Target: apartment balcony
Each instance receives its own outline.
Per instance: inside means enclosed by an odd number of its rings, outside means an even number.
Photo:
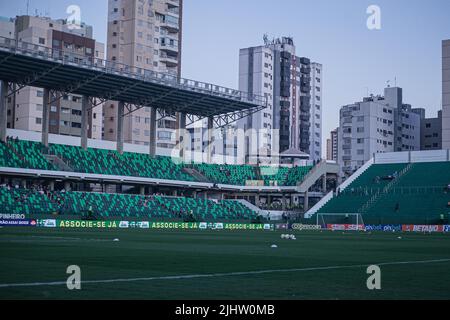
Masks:
[[[306,84],[310,84],[311,82],[311,77],[309,75],[303,74],[301,77],[301,82]]]
[[[169,7],[167,11],[168,13],[177,17],[179,16],[179,8],[177,7]]]
[[[308,113],[310,112],[311,108],[312,107],[308,104],[301,104],[300,107],[301,112]]]
[[[179,0],[166,0],[167,5],[168,3],[169,8],[173,7],[177,7],[178,8],[180,4],[179,5]]]
[[[165,20],[161,21],[160,27],[165,29],[169,31],[170,33],[174,33],[179,32],[179,27],[178,18],[177,18],[170,16],[165,16]]]
[[[307,121],[301,121],[300,124],[301,129],[309,130],[310,126],[311,128],[311,122],[310,124],[309,120]]]
[[[165,63],[167,67],[174,67],[178,66],[179,61],[177,56],[173,56],[165,54],[166,53],[161,53],[160,56],[160,62]]]
[[[350,123],[351,125],[352,121],[352,117],[343,117],[342,120],[342,122],[343,124]]]
[[[309,93],[311,90],[311,86],[307,85],[301,85],[300,90],[303,93]]]
[[[172,52],[176,54],[179,52],[178,41],[175,41],[169,38],[161,38],[160,41],[160,49],[161,51]]]
[[[302,72],[300,73],[306,74],[310,74],[311,72],[311,67],[304,67],[302,66],[300,70]]]
[[[309,124],[310,119],[310,115],[306,114],[301,114],[300,116],[300,120],[306,122],[308,122]]]

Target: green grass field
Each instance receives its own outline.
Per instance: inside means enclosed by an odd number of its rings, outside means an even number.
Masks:
[[[323,232],[296,232],[297,241],[280,240],[280,232],[258,231],[203,231],[100,230],[0,228],[0,299],[353,299],[450,299],[450,235],[440,234],[361,233]],[[371,291],[366,288],[366,265],[388,263],[381,266],[381,291]],[[66,268],[70,265],[81,266],[82,289],[71,291],[66,288]],[[29,284],[25,286],[3,286],[7,284],[25,284]],[[271,248],[271,244],[278,244],[278,249]],[[115,280],[111,282],[97,282],[100,280]],[[48,282],[62,282],[49,286]],[[113,242],[113,238],[119,238],[120,242]],[[191,275],[183,278],[178,276]]]

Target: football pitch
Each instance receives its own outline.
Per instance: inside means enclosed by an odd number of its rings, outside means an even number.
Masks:
[[[450,299],[450,235],[442,234],[323,232],[313,231],[293,232],[298,240],[285,240],[280,238],[281,232],[259,231],[224,231],[176,230],[172,231],[117,229],[112,230],[23,228],[0,228],[0,299],[206,299]],[[379,265],[381,269],[381,290],[368,290],[366,283],[368,278],[367,269],[368,265]],[[78,265],[81,270],[81,290],[67,290],[66,281],[69,276],[66,272],[69,265]],[[279,247],[270,248],[274,243]]]

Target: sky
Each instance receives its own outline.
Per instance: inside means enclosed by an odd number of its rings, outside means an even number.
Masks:
[[[368,94],[382,94],[388,82],[403,88],[404,102],[416,107],[424,107],[428,117],[435,117],[441,106],[442,95],[441,40],[450,39],[450,0],[238,0],[184,0],[182,74],[184,77],[238,89],[238,71],[239,49],[263,44],[263,35],[268,33],[269,37],[293,36],[298,56],[304,56],[323,65],[323,125],[324,147],[330,131],[339,125],[339,107],[358,101]],[[94,36],[98,41],[106,42],[107,17],[107,0],[29,0],[29,14],[37,13],[55,18],[67,17],[66,8],[74,3],[80,7],[82,20],[94,27]],[[27,0],[12,1],[0,0],[0,15],[10,17],[27,13]],[[366,22],[369,16],[366,11],[369,5],[378,5],[381,10],[381,30],[368,30]]]

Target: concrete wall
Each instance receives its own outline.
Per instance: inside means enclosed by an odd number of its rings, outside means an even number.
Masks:
[[[384,153],[376,154],[374,159],[376,164],[402,163],[406,163],[425,162],[437,162],[450,161],[450,150],[431,150],[429,151],[420,151],[402,152]]]

